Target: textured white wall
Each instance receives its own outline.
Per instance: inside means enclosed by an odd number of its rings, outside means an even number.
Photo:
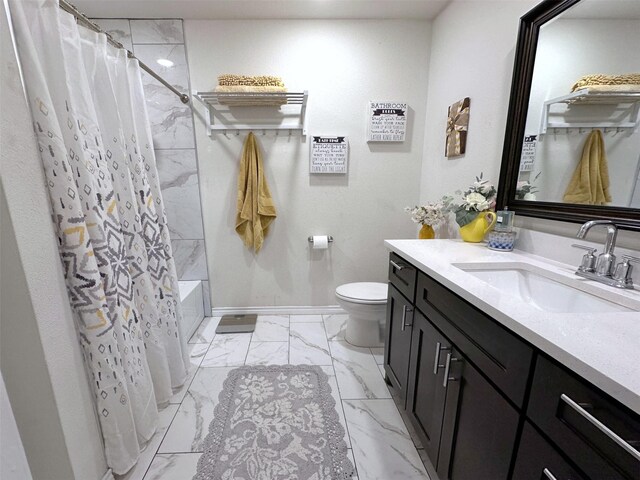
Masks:
[[[0,374],[0,478],[7,480],[32,480],[31,474],[22,442],[15,420],[11,406],[2,376]]]
[[[500,167],[519,18],[538,2],[537,0],[516,0],[512,1],[454,1],[433,21],[429,75],[427,110],[427,128],[425,136],[421,189],[421,200],[426,201],[435,200],[443,195],[467,187],[482,171],[485,177],[497,185]],[[467,140],[466,154],[449,159],[444,154],[447,106],[465,97],[470,97],[470,116]]]
[[[537,4],[537,0],[494,1],[490,0],[464,1],[453,1],[433,22],[432,28],[427,107],[427,119],[420,195],[421,201],[432,201],[445,194],[467,186],[480,171],[497,184],[500,168],[519,18]],[[448,105],[466,96],[471,97],[471,105],[467,151],[466,155],[449,160],[444,155],[444,135]],[[573,237],[578,228],[576,224],[516,216],[516,225],[557,235]],[[640,234],[632,232],[621,232],[617,244],[636,250],[640,242]],[[444,236],[457,236],[457,227],[454,222],[440,233]],[[589,236],[598,242],[603,238],[602,232],[595,232]]]
[[[387,273],[387,255],[382,239],[415,237],[416,229],[402,209],[418,201],[426,102],[430,23],[423,21],[187,21],[185,31],[192,85],[195,90],[208,90],[216,87],[218,75],[224,73],[280,75],[291,91],[308,89],[309,93],[308,119],[309,135],[347,135],[350,141],[349,175],[308,175],[309,140],[256,133],[264,154],[265,170],[278,211],[278,216],[261,252],[255,256],[245,248],[234,230],[237,172],[244,135],[207,138],[203,123],[196,118],[196,136],[200,166],[200,177],[213,306],[218,307],[293,305],[335,305],[334,290],[341,283],[356,281],[385,281]],[[410,107],[408,136],[403,144],[366,144],[365,108],[368,100],[406,101]],[[328,252],[309,252],[307,235],[330,234],[336,239]]]
[[[0,125],[0,176],[4,193],[0,192],[2,246],[1,250],[2,272],[0,279],[0,348],[2,373],[33,476],[37,479],[58,480],[82,479],[91,480],[102,478],[107,469],[84,367],[67,297],[50,214],[44,176],[28,110],[18,75],[17,65],[8,31],[4,6],[1,10]]]

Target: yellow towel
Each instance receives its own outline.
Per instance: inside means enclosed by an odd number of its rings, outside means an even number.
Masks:
[[[578,204],[601,205],[611,202],[611,197],[609,191],[609,181],[608,166],[602,134],[600,130],[594,130],[588,137],[585,143],[581,159],[575,170],[564,195],[563,200],[567,203]]]
[[[248,248],[255,248],[255,253],[259,251],[268,232],[268,227],[276,217],[276,210],[265,178],[261,153],[253,133],[249,133],[244,143],[238,180],[236,224],[236,230]]]

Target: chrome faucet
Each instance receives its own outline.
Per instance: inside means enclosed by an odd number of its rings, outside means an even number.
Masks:
[[[585,223],[581,226],[576,236],[580,239],[584,239],[587,233],[592,227],[601,225],[607,229],[607,236],[605,241],[603,253],[595,257],[596,249],[591,247],[575,244],[571,246],[588,251],[583,257],[581,264],[576,271],[576,275],[603,283],[615,287],[633,289],[634,287],[631,276],[632,268],[631,263],[640,263],[640,258],[627,255],[622,256],[623,261],[616,266],[616,257],[614,253],[616,242],[618,229],[614,222],[607,220],[593,220]]]

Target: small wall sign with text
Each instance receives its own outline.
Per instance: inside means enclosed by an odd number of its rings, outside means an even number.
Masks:
[[[522,149],[520,165],[519,171],[532,171],[534,166],[536,153],[537,141],[537,135],[529,135],[524,138]]]
[[[403,142],[405,139],[407,123],[407,113],[408,107],[407,103],[391,102],[383,102],[369,101],[368,109],[367,142]]]
[[[348,139],[344,136],[313,136],[311,144],[310,161],[310,173],[333,174],[347,174],[348,152]]]

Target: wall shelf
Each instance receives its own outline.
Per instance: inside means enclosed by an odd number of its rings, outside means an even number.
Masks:
[[[585,88],[560,97],[544,101],[540,129],[540,135],[546,134],[550,129],[555,131],[558,129],[612,129],[617,132],[626,131],[632,132],[637,130],[640,124],[640,92],[595,92]],[[628,121],[620,122],[615,121],[599,122],[551,122],[549,119],[551,106],[556,104],[579,105],[630,105],[628,119]]]
[[[272,93],[252,92],[232,93],[212,92],[208,91],[204,92],[197,91],[192,94],[197,99],[206,107],[207,113],[205,117],[208,136],[214,133],[221,133],[226,135],[229,131],[238,134],[242,131],[254,131],[273,132],[288,131],[290,136],[293,132],[300,132],[301,136],[306,136],[306,109],[308,97],[308,91],[299,92],[278,92]],[[229,121],[222,112],[227,111],[231,108],[262,107],[280,108],[289,105],[300,108],[295,114],[298,123],[292,124],[260,123],[246,123],[242,124]]]

